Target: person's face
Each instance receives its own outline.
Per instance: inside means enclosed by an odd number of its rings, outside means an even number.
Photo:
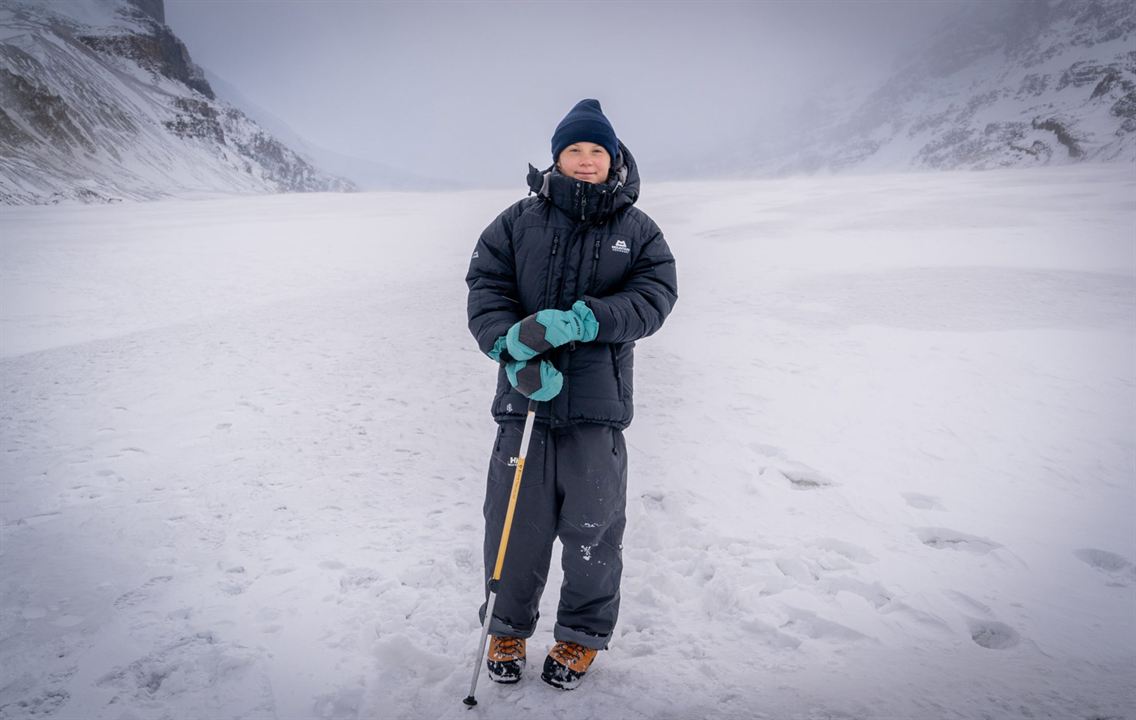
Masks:
[[[612,159],[606,150],[600,145],[585,141],[581,141],[570,145],[561,151],[557,164],[561,173],[571,178],[591,183],[602,183],[607,181]]]

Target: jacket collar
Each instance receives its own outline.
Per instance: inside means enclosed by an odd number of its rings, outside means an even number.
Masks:
[[[530,164],[527,178],[530,192],[546,199],[577,223],[600,223],[620,209],[635,204],[639,191],[639,174],[633,157],[621,141],[619,156],[608,181],[599,185],[573,179],[562,174],[553,166],[542,172]]]

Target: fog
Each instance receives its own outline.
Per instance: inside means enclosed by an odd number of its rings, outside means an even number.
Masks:
[[[680,177],[743,155],[793,108],[811,96],[837,88],[868,87],[884,79],[900,54],[917,47],[963,0],[748,2],[375,2],[339,0],[166,0],[167,22],[186,43],[194,60],[314,145],[427,176],[451,179],[470,185],[505,186],[522,183],[526,164],[550,164],[549,138],[558,120],[583,96],[600,99],[621,140],[626,141],[647,177]]]

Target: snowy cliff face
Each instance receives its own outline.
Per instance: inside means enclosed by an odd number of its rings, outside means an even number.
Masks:
[[[184,45],[165,24],[162,0],[74,0],[67,2],[0,0],[0,203],[12,204],[156,198],[175,194],[221,192],[345,191],[353,189],[349,182],[323,173],[254,123],[238,109],[218,100]]]
[[[940,29],[923,50],[906,59],[901,69],[841,123],[825,126],[823,120],[791,144],[803,150],[773,161],[780,171],[863,169],[980,169],[1092,161],[1135,160],[1136,154],[1136,4],[1129,0],[1039,0],[1035,2],[999,2],[978,4]]]

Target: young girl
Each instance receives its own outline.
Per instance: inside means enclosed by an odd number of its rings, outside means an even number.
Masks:
[[[594,99],[580,100],[556,127],[551,143],[553,166],[542,172],[530,166],[528,181],[532,195],[508,207],[488,226],[479,239],[467,274],[469,327],[483,352],[501,364],[492,411],[499,426],[491,460],[484,507],[485,527],[484,557],[487,581],[494,568],[529,399],[540,401],[490,627],[489,674],[495,682],[517,683],[526,663],[525,639],[533,635],[555,538],[561,539],[563,577],[554,635],[556,642],[544,662],[542,680],[563,690],[576,687],[601,649],[609,645],[619,609],[627,472],[624,431],[633,416],[633,348],[636,341],[658,331],[677,300],[676,263],[657,224],[633,206],[639,195],[637,164]]]

